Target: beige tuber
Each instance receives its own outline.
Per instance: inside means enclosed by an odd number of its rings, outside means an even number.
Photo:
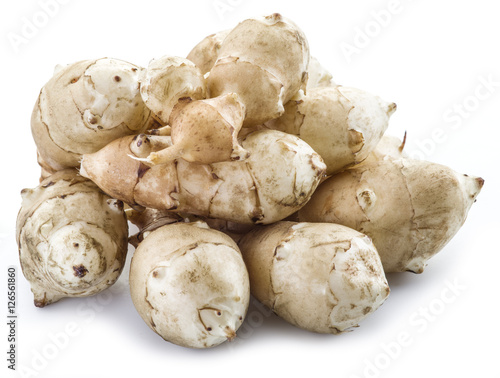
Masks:
[[[327,166],[327,174],[332,175],[364,160],[375,147],[383,135],[388,126],[389,119],[395,110],[397,105],[385,101],[378,97],[358,89],[338,86],[310,88],[306,95],[299,99],[288,102],[285,106],[285,114],[279,118],[266,123],[267,127],[296,135],[305,141],[317,152],[321,155]]]
[[[279,316],[294,325],[313,332],[334,334],[351,329],[381,305],[389,294],[389,289],[377,251],[368,237],[356,231],[340,225],[323,223],[309,223],[279,222],[272,225],[257,227],[242,238],[239,243],[249,274],[252,295],[268,307]]]
[[[249,134],[241,143],[242,147],[251,154],[245,161],[235,161],[206,164],[189,163],[180,158],[176,163],[155,165],[150,168],[133,157],[142,157],[142,148],[148,155],[154,148],[155,136],[124,137],[115,141],[96,153],[83,156],[80,174],[91,179],[104,191],[114,197],[122,200],[130,205],[169,210],[222,219],[245,224],[268,224],[285,218],[299,209],[307,202],[324,175],[325,166],[320,156],[308,145],[297,137],[274,130],[261,130]]]
[[[170,116],[170,135],[157,135],[158,140],[163,138],[167,147],[161,150],[152,152],[142,161],[149,165],[165,163],[171,163],[180,158],[189,162],[207,164],[225,161],[246,159],[249,155],[248,151],[242,148],[238,141],[238,134],[242,126],[245,113],[244,105],[239,101],[239,97],[234,92],[219,97],[203,100],[193,101],[188,98],[180,99],[173,109]],[[171,146],[168,139],[171,138]]]
[[[146,131],[152,124],[151,113],[142,100],[139,89],[139,79],[142,68],[117,59],[102,58],[104,59],[82,61],[58,68],[53,76],[43,87],[33,110],[31,122],[32,134],[37,145],[39,162],[46,175],[67,168],[78,167],[82,154],[95,152],[116,138]]]
[[[177,103],[179,99],[188,98],[194,100],[206,99],[207,95],[207,91],[204,77],[195,64],[187,59],[173,56],[165,56],[158,59],[153,59],[149,64],[143,75],[140,86],[140,91],[143,101],[162,125],[168,125],[172,110]]]
[[[307,71],[308,73],[308,79],[306,89],[307,94],[311,89],[319,87],[332,87],[336,86],[331,73],[320,63],[318,59],[311,55]]]
[[[396,146],[393,140],[386,139],[379,150],[375,152],[362,164],[330,178],[320,185],[310,201],[298,214],[301,221],[338,223],[353,228],[370,236],[381,257],[385,272],[411,271],[417,273],[423,272],[427,260],[440,251],[451,239],[463,224],[470,209],[485,182],[480,178],[457,173],[446,166],[425,161],[414,160],[403,157],[402,149]]]
[[[248,274],[239,249],[231,238],[218,231],[209,229],[207,225],[201,222],[195,223],[179,223],[163,226],[146,234],[144,239],[137,248],[132,259],[130,271],[130,285],[132,300],[138,312],[149,327],[167,341],[190,348],[209,348],[233,339],[246,314],[250,296]]]
[[[190,52],[186,58],[191,61],[199,68],[203,75],[210,71],[214,65],[219,55],[220,49],[223,41],[228,34],[232,30],[224,30],[210,35],[206,37],[195,46]]]
[[[122,202],[111,198],[100,191],[94,183],[76,174],[75,170],[62,170],[42,181],[36,189],[26,189],[22,191],[23,203],[17,219],[17,240],[21,265],[25,277],[30,282],[36,307],[43,307],[65,297],[80,297],[93,295],[107,288],[117,280],[123,268],[127,252],[128,227]]]
[[[309,62],[309,48],[305,35],[295,24],[278,14],[273,14],[265,17],[245,20],[239,24],[226,35],[221,44],[217,60],[208,74],[207,83],[211,98],[230,93],[238,94],[246,108],[246,114],[244,126],[255,126],[280,116],[284,111],[283,105],[307,86],[307,69]]]

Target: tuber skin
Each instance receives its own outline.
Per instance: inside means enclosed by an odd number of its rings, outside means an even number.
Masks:
[[[255,126],[280,116],[284,111],[284,104],[294,97],[300,90],[305,90],[307,82],[307,69],[309,62],[309,45],[303,32],[292,22],[276,13],[265,17],[245,20],[239,24],[227,34],[221,44],[217,60],[207,76],[207,83],[211,98],[230,93],[238,94],[246,108],[244,127]]]
[[[356,231],[337,224],[317,223],[278,222],[267,226],[257,226],[238,242],[248,269],[252,295],[289,323],[312,332],[337,334],[357,326],[359,322],[379,307],[389,295],[389,287],[377,252],[369,237]]]
[[[153,59],[149,64],[147,70],[144,71],[140,86],[140,93],[145,104],[153,113],[156,119],[163,125],[169,124],[170,116],[174,107],[181,98],[188,98],[192,100],[199,100],[207,98],[207,90],[205,80],[200,70],[196,67],[194,63],[187,59],[173,56],[165,56],[158,59]]]
[[[409,271],[416,273],[422,273],[428,260],[442,249],[458,231],[465,221],[469,210],[483,186],[484,180],[478,177],[460,174],[445,166],[430,162],[405,158],[402,151],[403,143],[395,143],[394,139],[384,138],[384,142],[361,165],[329,178],[320,185],[308,204],[298,212],[300,221],[338,223],[355,229],[371,237],[380,255],[386,273]]]
[[[130,270],[130,287],[132,300],[138,312],[149,327],[167,341],[189,348],[209,348],[233,339],[247,312],[250,294],[248,274],[238,247],[232,239],[220,232],[210,229],[203,221],[194,223],[177,223],[163,226],[146,234],[144,239],[137,248],[132,259]]]
[[[32,134],[38,150],[38,160],[44,171],[43,177],[62,169],[78,167],[82,154],[95,152],[113,140],[123,136],[144,132],[154,124],[151,113],[142,100],[139,89],[139,78],[143,69],[130,63],[115,59],[104,58],[102,59],[81,61],[57,69],[54,75],[42,88],[32,114],[31,123]]]
[[[76,170],[62,170],[42,181],[37,188],[22,190],[23,203],[17,219],[17,228],[16,235],[22,272],[31,285],[35,306],[43,307],[59,300],[64,297],[83,297],[93,295],[112,285],[119,277],[125,262],[127,251],[128,226],[122,202],[103,194],[96,185],[89,180],[77,175]]]
[[[235,93],[229,94],[206,100],[193,101],[188,98],[181,99],[173,109],[170,118],[170,136],[172,145],[159,151],[152,152],[142,161],[149,165],[165,163],[172,163],[180,157],[189,162],[205,164],[234,160],[245,160],[249,155],[248,151],[242,148],[238,141],[238,134],[241,128],[245,114],[245,108]]]
[[[118,139],[96,153],[83,156],[80,173],[93,181],[106,193],[127,203],[133,207],[144,207],[188,213],[201,216],[216,218],[243,224],[269,224],[280,220],[290,215],[302,207],[309,199],[324,175],[325,166],[320,156],[308,145],[297,137],[274,130],[260,130],[247,135],[241,144],[251,155],[244,161],[236,161],[207,164],[190,163],[180,158],[176,163],[156,165],[150,168],[134,158],[141,155],[140,149],[144,146],[149,151],[153,143],[145,141],[153,138],[148,136],[126,137]]]
[[[363,161],[376,146],[382,137],[388,126],[389,119],[396,109],[396,105],[385,101],[378,97],[358,89],[338,86],[332,86],[311,88],[306,95],[296,101],[292,100],[285,105],[285,113],[279,118],[266,123],[267,127],[296,135],[306,142],[321,155],[327,166],[327,175],[332,175]]]
[[[223,41],[228,34],[232,30],[224,30],[210,35],[206,37],[195,46],[190,52],[187,57],[187,59],[193,62],[200,70],[203,75],[204,75],[210,71],[214,65],[219,55],[220,49]]]
[[[308,79],[306,87],[306,93],[308,93],[311,89],[319,87],[335,87],[336,85],[334,81],[331,73],[324,67],[323,67],[316,57],[311,56],[310,59],[307,71],[308,73]]]

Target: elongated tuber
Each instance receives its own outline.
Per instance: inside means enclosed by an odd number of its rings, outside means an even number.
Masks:
[[[354,327],[383,303],[390,292],[379,257],[370,239],[365,235],[341,225],[322,223],[309,223],[279,222],[272,225],[257,227],[242,238],[239,243],[249,274],[252,295],[268,307],[279,316],[294,325],[313,332],[324,333],[339,333]]]
[[[386,143],[383,151],[378,151],[360,165],[330,178],[320,185],[310,201],[299,213],[300,221],[339,223],[355,229],[370,236],[379,253],[386,272],[411,271],[417,273],[423,272],[427,260],[440,251],[456,233],[465,221],[468,212],[485,182],[481,178],[460,174],[445,166],[439,164],[400,157],[401,152],[392,142],[392,148]]]
[[[63,170],[47,178],[36,189],[26,189],[22,190],[23,202],[17,220],[17,240],[21,265],[25,277],[30,282],[36,307],[43,307],[59,300],[64,297],[79,297],[93,295],[107,288],[117,280],[124,266],[127,250],[128,225],[123,208],[123,203],[102,193],[94,183],[76,174],[75,170]]]
[[[54,75],[42,89],[34,108],[31,121],[32,133],[38,150],[40,166],[49,174],[67,168],[78,167],[82,154],[95,152],[113,140],[122,136],[143,132],[152,126],[151,112],[142,101],[139,89],[139,78],[142,68],[120,60],[104,58],[104,59],[81,61],[58,69]]]
[[[218,231],[209,229],[207,225],[201,222],[195,223],[179,223],[163,226],[149,233],[139,245],[133,256],[130,271],[130,285],[132,300],[137,310],[148,326],[167,341],[190,348],[209,348],[233,339],[246,314],[250,295],[248,274],[240,252],[235,242],[229,237]]]
[[[363,161],[375,147],[383,135],[388,126],[389,119],[396,108],[396,104],[385,102],[379,97],[354,88],[337,86],[312,88],[300,100],[288,102],[285,106],[285,114],[279,118],[266,123],[267,127],[296,135],[308,143],[317,152],[321,155],[327,166],[327,174],[331,175]]]
[[[151,143],[146,143],[148,136],[126,137],[117,140],[96,153],[83,156],[80,174],[91,179],[107,193],[131,205],[170,210],[223,219],[244,224],[267,224],[283,219],[298,210],[307,202],[324,175],[325,166],[320,156],[308,145],[297,137],[274,130],[261,130],[250,134],[240,143],[251,155],[244,161],[236,161],[207,164],[189,163],[180,158],[177,163],[156,165],[150,168],[130,156],[141,156],[140,149],[145,145],[149,154]]]

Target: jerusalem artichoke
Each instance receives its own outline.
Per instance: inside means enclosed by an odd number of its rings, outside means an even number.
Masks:
[[[256,227],[238,242],[249,273],[252,294],[279,316],[294,325],[307,330],[320,333],[339,333],[357,325],[363,319],[378,308],[389,294],[389,289],[379,257],[370,239],[361,233],[340,225],[323,223],[309,223],[279,222],[272,225]]]
[[[35,189],[26,189],[22,191],[23,203],[17,219],[17,240],[21,265],[25,277],[30,282],[36,307],[43,307],[59,300],[63,297],[79,297],[93,295],[107,288],[117,280],[123,268],[127,252],[128,227],[122,202],[111,198],[100,191],[98,187],[89,180],[77,175],[75,170],[62,170],[46,179]]]
[[[378,143],[388,126],[389,119],[396,108],[396,104],[386,102],[378,97],[357,89],[339,86],[333,87],[326,86],[309,89],[306,95],[296,101],[290,101],[285,106],[285,113],[279,118],[266,123],[267,127],[296,135],[308,143],[317,152],[321,155],[327,166],[327,174],[331,175],[363,161]]]
[[[108,194],[131,205],[170,210],[223,219],[244,224],[268,224],[282,219],[295,212],[307,202],[324,175],[325,166],[320,156],[308,145],[297,137],[274,130],[261,130],[250,134],[240,143],[251,155],[244,161],[236,161],[207,164],[189,163],[180,158],[176,163],[154,165],[151,169],[133,157],[142,155],[140,151],[144,146],[149,154],[152,143],[145,141],[154,138],[143,135],[118,139],[96,153],[83,156],[80,174],[91,179]]]
[[[140,93],[145,104],[152,112],[162,125],[169,125],[170,114],[180,98],[188,98],[194,100],[199,100],[207,97],[207,91],[205,81],[201,72],[192,62],[187,59],[171,56],[165,56],[158,59],[153,59],[149,64],[140,83]]]
[[[209,348],[233,339],[246,314],[250,296],[248,274],[239,249],[231,238],[218,231],[209,229],[203,222],[166,225],[148,233],[137,248],[132,259],[130,271],[130,289],[133,302],[138,312],[149,327],[166,340],[179,345],[194,348]]]
[[[411,271],[417,273],[423,272],[426,262],[446,245],[464,223],[470,208],[482,188],[484,180],[477,177],[460,174],[445,166],[434,163],[404,158],[394,143],[386,139],[392,145],[385,143],[383,149],[374,153],[362,164],[330,178],[320,185],[308,204],[299,213],[300,221],[338,223],[355,229],[371,237],[380,255],[385,272]]]
[[[82,61],[59,68],[42,89],[34,108],[31,121],[32,134],[38,149],[39,163],[47,174],[67,168],[79,167],[82,154],[95,152],[113,140],[123,136],[143,132],[152,126],[151,112],[142,101],[139,90],[139,78],[142,68],[117,59],[102,58],[104,59]]]
[[[227,93],[234,93],[238,94],[246,108],[246,114],[244,126],[255,126],[280,116],[284,111],[283,105],[300,91],[305,89],[307,81],[307,69],[309,62],[309,46],[305,35],[294,23],[278,14],[274,14],[261,18],[249,19],[242,22],[229,32],[222,42],[217,60],[208,75],[207,84],[212,98]]]

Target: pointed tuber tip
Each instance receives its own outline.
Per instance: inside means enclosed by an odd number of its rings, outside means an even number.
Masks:
[[[479,189],[479,190],[482,189],[483,186],[485,181],[484,179],[480,177],[476,177],[476,182]]]
[[[402,153],[404,149],[406,143],[407,137],[407,131],[405,131],[404,137],[402,142],[400,146],[399,147],[399,152]]]
[[[397,110],[397,106],[396,103],[390,103],[388,106],[387,110],[387,114],[389,117]]]
[[[225,330],[226,338],[227,336],[228,341],[233,341],[235,339],[236,335],[236,331],[228,326],[227,326]]]

